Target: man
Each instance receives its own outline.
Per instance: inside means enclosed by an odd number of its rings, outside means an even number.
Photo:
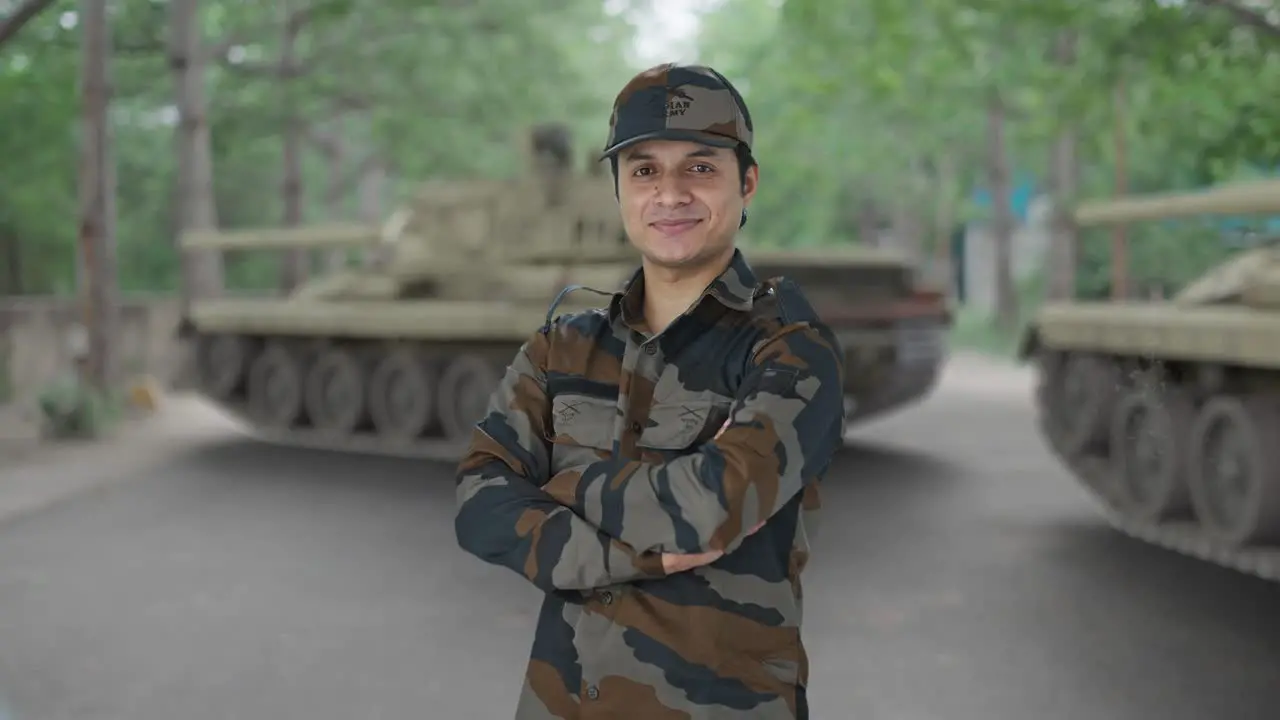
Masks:
[[[662,65],[636,75],[615,99],[607,148],[627,235],[642,255],[642,267],[604,309],[557,318],[530,336],[503,378],[459,468],[456,532],[461,547],[488,562],[511,568],[546,591],[516,719],[807,718],[807,656],[800,636],[801,598],[799,575],[809,556],[803,512],[817,509],[816,484],[842,439],[842,362],[835,339],[791,282],[758,280],[733,243],[759,179],[751,153],[752,123],[741,96],[723,76],[707,67]]]

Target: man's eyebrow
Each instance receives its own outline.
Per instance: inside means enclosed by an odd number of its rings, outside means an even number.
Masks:
[[[709,146],[703,146],[698,149],[690,152],[685,155],[686,158],[712,158],[719,157],[716,149]],[[652,154],[638,150],[627,151],[623,158],[628,162],[650,161],[656,159]]]

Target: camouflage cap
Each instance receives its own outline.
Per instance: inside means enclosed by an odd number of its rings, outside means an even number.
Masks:
[[[609,137],[601,159],[613,156],[621,150],[636,143],[652,139],[686,140],[722,147],[733,147],[739,144],[751,148],[753,129],[750,115],[740,94],[725,77],[710,67],[667,63],[643,71],[630,80],[617,96],[611,117]]]

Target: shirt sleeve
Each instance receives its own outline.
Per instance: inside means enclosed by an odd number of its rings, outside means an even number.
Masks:
[[[490,400],[486,417],[478,423],[457,474],[455,532],[460,548],[491,564],[503,566],[521,574],[544,591],[585,590],[622,582],[663,576],[661,557],[656,553],[639,553],[589,524],[542,489],[549,472],[549,401],[546,393],[545,366],[549,342],[547,334],[539,330],[522,346]]]
[[[767,519],[823,474],[843,439],[843,367],[837,344],[830,332],[808,323],[792,323],[758,344],[731,409],[730,424],[719,437],[691,452],[662,464],[615,458],[596,462],[584,469],[580,482],[591,488],[579,496],[594,499],[579,506],[585,520],[636,550],[687,553],[734,550],[754,525]]]

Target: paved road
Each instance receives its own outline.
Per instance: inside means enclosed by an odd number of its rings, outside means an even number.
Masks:
[[[267,447],[213,433],[187,439],[167,457],[129,467],[131,476],[0,523],[0,696],[13,720],[276,720],[485,719],[509,718],[532,628],[535,593],[514,575],[474,562],[454,548],[451,524],[453,489],[448,468],[417,462],[339,456]],[[858,434],[826,484],[827,512],[807,582],[815,717],[825,720],[1271,720],[1280,706],[1280,589],[1135,543],[1106,529],[1047,457],[1034,436],[1020,381],[966,361],[932,402]]]

